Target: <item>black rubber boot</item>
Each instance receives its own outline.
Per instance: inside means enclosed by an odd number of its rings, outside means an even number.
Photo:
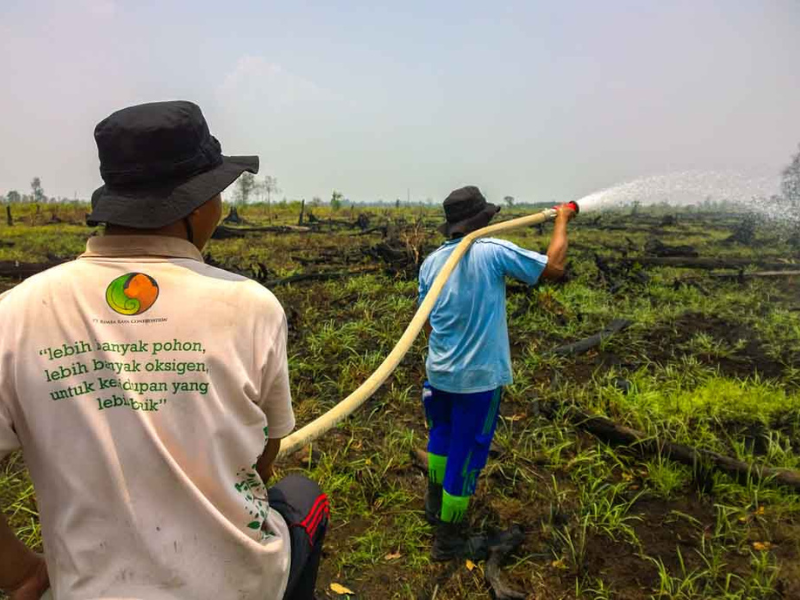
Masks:
[[[434,483],[429,480],[427,490],[425,496],[425,516],[429,524],[434,525],[438,525],[440,521],[443,493],[443,485]]]
[[[431,556],[434,561],[446,561],[458,558],[469,559],[475,561],[485,560],[488,555],[488,540],[486,535],[482,534],[469,535],[467,523],[450,523],[440,522],[437,526],[434,536],[434,540],[431,552]]]

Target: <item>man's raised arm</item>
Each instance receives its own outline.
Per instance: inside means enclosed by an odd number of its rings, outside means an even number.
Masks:
[[[549,280],[558,280],[563,277],[566,264],[566,260],[568,244],[567,235],[567,223],[577,214],[569,205],[565,204],[557,208],[558,213],[554,224],[554,228],[550,243],[547,251],[548,261],[547,265],[542,273],[542,278]]]

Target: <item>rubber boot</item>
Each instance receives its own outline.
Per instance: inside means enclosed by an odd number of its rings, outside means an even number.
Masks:
[[[431,552],[431,556],[434,561],[446,561],[458,558],[469,559],[475,561],[485,560],[488,555],[488,539],[486,535],[482,534],[469,535],[467,523],[452,523],[440,522],[435,530],[433,546]]]
[[[442,484],[433,483],[429,479],[427,490],[425,496],[425,514],[427,522],[432,525],[438,525],[440,521],[443,493],[443,488]]]

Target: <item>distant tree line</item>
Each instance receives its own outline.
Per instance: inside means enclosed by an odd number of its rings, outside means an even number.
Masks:
[[[74,202],[81,202],[76,198],[72,198],[53,196],[47,196],[42,185],[41,178],[37,176],[32,179],[30,186],[31,190],[30,193],[21,193],[17,190],[10,190],[3,195],[0,195],[0,203],[10,204],[23,203],[36,203],[40,204]]]
[[[797,153],[792,156],[790,164],[782,171],[781,186],[781,193],[763,201],[773,203],[779,206],[789,222],[793,224],[795,235],[800,236],[800,144]],[[268,208],[272,204],[273,196],[281,192],[276,176],[266,175],[259,181],[253,173],[246,172],[237,180],[234,190],[234,204],[240,206],[255,201],[266,201]],[[30,181],[30,193],[25,194],[13,189],[0,196],[0,203],[11,204],[29,202],[44,204],[49,203],[78,201],[78,198],[71,199],[63,197],[48,197],[43,187],[41,178],[37,176]],[[403,202],[398,198],[392,201],[379,200],[357,203],[361,207],[393,208],[432,206],[436,203],[429,197],[423,201]],[[684,207],[689,211],[698,209],[715,210],[735,210],[738,206],[724,200],[714,200],[709,197],[698,207]],[[551,206],[556,202],[542,203],[531,203],[519,202],[514,196],[506,195],[503,199],[508,209],[517,208],[531,210]],[[351,207],[356,205],[340,191],[333,190],[329,205],[335,212],[344,207]],[[322,199],[316,196],[312,199],[311,207],[322,206]],[[641,203],[634,202],[627,207],[634,213],[638,212]],[[280,204],[285,205],[287,201],[285,197]],[[664,208],[669,207],[669,203],[664,202]]]

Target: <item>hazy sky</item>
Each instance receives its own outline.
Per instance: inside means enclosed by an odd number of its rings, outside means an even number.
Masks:
[[[0,0],[0,194],[12,188],[27,192],[32,176],[39,175],[47,194],[86,197],[101,183],[92,127],[107,114],[129,104],[168,99],[191,99],[200,105],[226,154],[260,154],[263,174],[275,175],[287,198],[329,198],[335,188],[354,201],[403,198],[441,200],[453,187],[477,183],[492,200],[510,194],[527,201],[577,198],[596,189],[641,176],[688,169],[760,169],[776,173],[788,162],[800,139],[800,1],[757,0],[493,2],[467,0],[338,2],[239,0]]]

